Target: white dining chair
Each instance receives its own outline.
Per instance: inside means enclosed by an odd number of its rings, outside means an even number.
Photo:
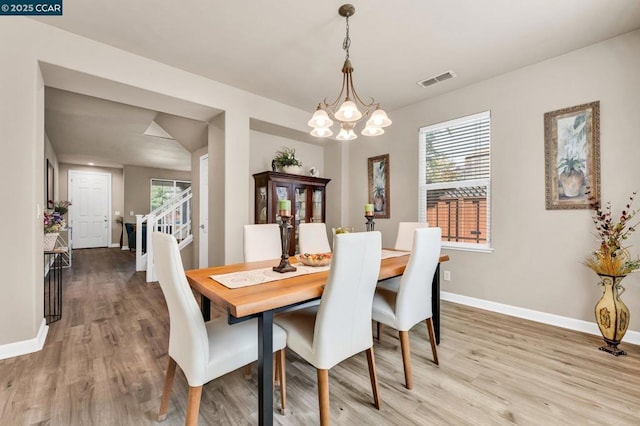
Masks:
[[[185,425],[197,425],[202,386],[212,380],[257,360],[258,354],[258,330],[256,318],[233,325],[229,325],[226,318],[222,317],[205,323],[185,275],[177,242],[173,236],[164,233],[154,232],[152,238],[154,253],[154,268],[168,307],[170,323],[169,346],[168,350],[169,360],[158,420],[162,422],[166,417],[170,394],[177,364],[182,369],[189,386]],[[279,351],[276,355],[281,389],[281,405],[284,412],[286,397],[284,350],[286,343],[286,335],[283,329],[274,325],[273,332],[273,349]]]
[[[243,240],[244,262],[250,262],[274,259],[279,259],[282,254],[282,250],[280,232],[280,228],[278,224],[250,224],[244,226],[244,236]]]
[[[317,369],[319,405],[321,425],[329,425],[330,419],[328,374],[330,368],[355,354],[366,351],[370,378],[376,408],[380,409],[380,404],[371,330],[372,300],[380,268],[381,236],[380,232],[374,232],[341,234],[337,235],[333,259],[327,282],[319,306],[294,311],[277,316],[274,321],[287,331],[287,344],[291,349]]]
[[[429,226],[427,222],[399,222],[398,227],[397,236],[394,248],[397,250],[401,250],[408,251],[412,250],[414,234],[415,229],[424,228]]]
[[[298,235],[299,253],[327,253],[332,251],[328,240],[326,224],[324,223],[300,223],[298,230]]]
[[[395,250],[411,251],[413,246],[414,234],[415,230],[428,227],[428,223],[424,222],[399,222],[398,227],[397,236],[394,248]],[[378,283],[378,288],[385,288],[397,292],[400,280],[385,280]],[[380,323],[377,323],[377,335],[379,339],[381,329]]]
[[[434,363],[439,364],[432,318],[433,314],[431,302],[432,294],[432,280],[438,264],[441,246],[441,229],[436,227],[418,229],[414,231],[413,247],[404,274],[400,277],[393,278],[386,281],[396,281],[396,285],[386,288],[378,286],[374,295],[372,316],[373,320],[396,329],[399,333],[405,376],[405,382],[408,389],[412,389],[412,372],[410,356],[409,331],[415,324],[425,320],[433,354]],[[378,339],[380,339],[380,329],[378,329]],[[397,287],[397,291],[390,289]]]

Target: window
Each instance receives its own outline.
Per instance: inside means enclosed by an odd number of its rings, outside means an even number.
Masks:
[[[419,180],[419,219],[442,229],[442,246],[448,248],[457,248],[475,250],[490,250],[490,111],[473,115],[421,128],[419,134]]]
[[[189,181],[184,181],[160,179],[151,179],[151,191],[150,210],[153,211],[166,202],[170,200],[183,191],[192,186]],[[186,220],[186,211],[182,212],[179,207],[176,211],[175,223],[184,223],[183,220]]]

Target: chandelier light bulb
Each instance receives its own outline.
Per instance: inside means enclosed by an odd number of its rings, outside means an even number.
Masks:
[[[367,123],[367,125],[364,130],[360,133],[365,136],[378,136],[383,134],[384,130],[383,129],[379,127],[371,126]]]
[[[371,116],[371,117],[367,123],[367,125],[372,125],[378,127],[386,127],[393,123],[388,117],[385,111],[381,109],[376,109]]]
[[[315,128],[322,128],[326,127],[327,128],[333,125],[333,121],[329,117],[326,111],[322,109],[317,109],[314,113],[311,119],[308,123],[309,126]]]
[[[318,127],[311,131],[311,135],[315,137],[329,137],[333,135],[333,133],[330,129],[329,127]]]
[[[346,140],[344,141],[352,140],[357,138],[357,136],[353,130],[354,129],[345,130],[347,129],[342,128],[336,137],[336,139],[341,140]]]
[[[339,121],[350,122],[356,122],[362,118],[362,113],[358,109],[355,103],[349,100],[345,100],[342,104],[339,109],[335,114],[335,118]]]

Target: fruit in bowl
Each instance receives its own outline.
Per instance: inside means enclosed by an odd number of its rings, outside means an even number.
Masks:
[[[311,253],[298,254],[297,257],[298,260],[305,265],[310,266],[324,266],[328,265],[331,261],[332,257],[332,253],[317,253],[309,254]]]

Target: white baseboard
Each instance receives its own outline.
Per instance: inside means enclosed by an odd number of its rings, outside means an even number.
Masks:
[[[112,243],[108,246],[111,248],[113,248],[120,247],[119,243]]]
[[[122,250],[125,251],[129,250],[129,247],[125,245],[123,245]]]
[[[452,302],[520,318],[568,329],[587,333],[600,336],[601,334],[596,323],[571,318],[504,304],[489,301],[442,291],[440,299]],[[623,338],[623,342],[633,344],[640,345],[640,332],[628,330]]]
[[[3,345],[0,345],[0,360],[36,352],[42,349],[44,345],[48,331],[48,327],[46,324],[46,320],[43,318],[37,334],[34,338],[22,341],[15,342]]]

